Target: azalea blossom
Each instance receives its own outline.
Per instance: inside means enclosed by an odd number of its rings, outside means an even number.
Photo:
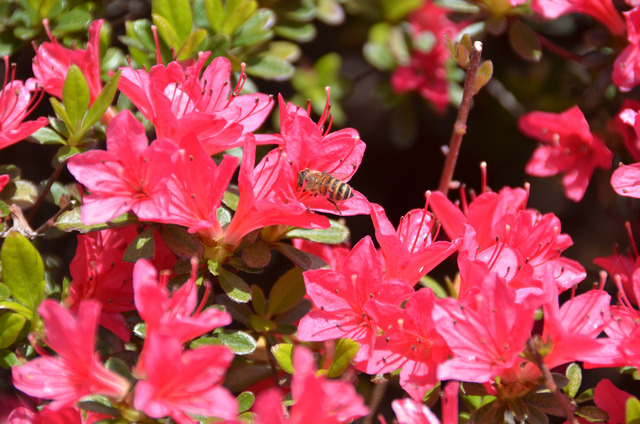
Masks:
[[[101,395],[117,400],[124,396],[129,388],[129,383],[122,377],[106,369],[95,350],[95,341],[98,319],[100,315],[100,303],[92,300],[83,301],[79,306],[77,316],[73,315],[54,300],[45,299],[39,306],[38,311],[44,321],[45,341],[50,348],[56,352],[58,356],[43,356],[12,368],[13,385],[21,391],[37,398],[54,400],[45,407],[52,410],[59,410],[73,405],[84,396],[93,395]]]
[[[424,209],[413,209],[402,217],[396,230],[388,219],[382,206],[375,204],[371,204],[371,212],[376,238],[385,261],[386,278],[402,278],[411,284],[416,284],[420,279],[459,248],[457,243],[453,243],[441,241],[436,242],[432,241],[432,234],[434,219],[427,210],[431,193],[427,192],[427,199]]]
[[[75,48],[72,50],[62,46],[58,42],[53,36],[49,27],[48,19],[43,19],[43,25],[50,41],[42,43],[36,50],[36,55],[33,60],[33,72],[37,81],[47,93],[61,99],[63,85],[71,65],[75,65],[79,67],[89,87],[90,103],[94,101],[102,90],[102,83],[100,77],[99,47],[100,43],[99,36],[103,21],[102,19],[94,21],[90,24],[88,32],[89,37],[86,49]]]
[[[10,180],[10,176],[7,174],[2,174],[4,175],[0,175],[0,193],[8,183]]]
[[[619,114],[615,117],[613,122],[614,128],[620,132],[624,138],[625,146],[635,161],[640,161],[640,120],[638,120],[638,126],[636,126],[636,120],[640,106],[640,102],[628,99],[624,102]]]
[[[154,418],[172,417],[178,424],[195,424],[199,422],[188,415],[193,414],[224,419],[234,419],[237,413],[237,403],[229,391],[221,385],[224,375],[234,356],[226,346],[206,346],[191,350],[183,351],[181,343],[178,339],[168,336],[153,334],[148,336],[144,349],[145,366],[146,373],[145,378],[136,384],[134,402],[135,408]]]
[[[252,136],[248,136],[243,151],[243,157],[238,179],[238,184],[240,193],[237,208],[229,225],[214,237],[232,250],[239,244],[244,236],[257,229],[273,225],[282,225],[303,228],[328,228],[330,224],[326,217],[312,213],[305,204],[298,199],[289,182],[295,177],[283,151],[278,148],[275,155],[267,154],[256,167],[255,162],[255,144]]]
[[[42,116],[33,121],[29,121],[23,122],[27,115],[31,113],[40,100],[41,87],[38,86],[33,78],[28,79],[24,82],[19,80],[15,80],[16,68],[10,65],[8,56],[3,57],[5,65],[4,78],[0,92],[0,149],[4,148],[25,139],[39,129],[47,125],[48,121],[46,117]],[[0,190],[3,186],[0,178]],[[8,182],[8,175],[6,179]]]
[[[438,384],[438,366],[449,358],[451,352],[444,339],[436,330],[436,323],[432,320],[431,315],[435,297],[430,289],[426,288],[418,291],[409,298],[404,309],[396,305],[381,302],[374,300],[365,304],[365,310],[378,326],[381,334],[377,339],[370,357],[365,363],[357,366],[369,374],[381,374],[390,372],[400,369],[400,385],[414,400],[421,401],[427,392]]]
[[[143,125],[135,119],[130,111],[126,110],[117,115],[108,126],[106,134],[107,142],[107,150],[91,150],[72,157],[68,163],[69,172],[90,191],[84,196],[81,211],[81,218],[84,225],[100,224],[113,219],[131,210],[142,220],[161,220],[167,213],[166,199],[167,193],[166,181],[171,174],[172,154],[178,149],[175,145],[163,139],[157,139],[149,146]]]
[[[258,168],[264,176],[275,174],[278,167],[289,167],[280,176],[285,190],[292,192],[297,199],[313,211],[350,216],[360,214],[369,214],[370,207],[365,195],[352,188],[353,196],[337,203],[316,192],[307,190],[299,186],[299,175],[301,171],[310,170],[326,173],[340,182],[347,183],[354,175],[361,163],[366,146],[355,129],[346,128],[330,133],[332,119],[329,113],[329,93],[326,106],[317,124],[309,117],[310,112],[291,104],[286,104],[280,95],[279,100],[281,134],[273,135],[269,141],[280,145],[283,150],[275,149],[266,155]],[[282,164],[280,155],[284,155],[287,163]]]
[[[629,165],[623,165],[617,168],[613,173],[611,177],[611,184],[613,188],[619,195],[629,197],[640,198],[640,162]]]
[[[636,7],[623,13],[625,18],[627,31],[627,38],[629,43],[615,60],[613,67],[612,79],[621,92],[628,92],[640,83],[640,7]]]
[[[485,265],[479,262],[473,262],[470,266],[466,276],[468,289],[457,300],[452,298],[436,299],[430,313],[436,325],[436,331],[443,337],[454,356],[438,366],[438,379],[443,380],[451,379],[481,383],[489,382],[495,377],[522,361],[521,354],[532,329],[538,302],[529,297],[520,302],[516,301],[516,291],[506,285],[505,280],[488,271]]]
[[[413,289],[406,281],[398,279],[386,279],[383,273],[383,266],[379,259],[370,237],[365,237],[356,244],[339,270],[322,269],[306,271],[303,274],[307,294],[313,302],[314,309],[300,321],[298,328],[298,339],[308,341],[320,341],[343,338],[350,338],[359,343],[361,347],[355,358],[356,362],[368,360],[376,340],[377,324],[374,319],[367,311],[366,304],[374,300],[398,306],[413,293]]]
[[[612,34],[617,35],[622,35],[625,31],[625,25],[619,13],[611,0],[532,0],[531,7],[535,12],[547,19],[555,19],[563,15],[571,13],[578,13],[585,14],[600,22],[607,27]]]
[[[541,291],[545,266],[552,266],[556,282],[561,291],[570,288],[584,279],[586,275],[584,268],[577,262],[559,255],[573,244],[569,235],[561,234],[561,223],[554,214],[543,214],[531,209],[526,209],[527,191],[519,188],[513,189],[505,187],[499,193],[485,192],[478,196],[469,204],[464,202],[461,209],[450,201],[440,192],[432,192],[430,205],[448,236],[453,240],[460,238],[462,242],[460,246],[461,255],[470,259],[484,262],[493,272],[506,279],[511,287],[520,292],[519,296],[526,296],[533,291]]]
[[[293,363],[294,371],[291,386],[291,392],[294,403],[290,410],[288,420],[284,416],[281,396],[276,389],[271,389],[260,394],[256,400],[254,408],[257,424],[332,424],[349,423],[358,418],[368,414],[369,410],[365,405],[362,397],[356,393],[354,386],[348,381],[333,381],[316,375],[316,368],[311,351],[303,347],[297,347],[293,354]]]
[[[563,182],[565,194],[569,199],[577,202],[581,200],[585,193],[591,177],[595,168],[610,169],[613,155],[601,139],[591,133],[589,125],[580,109],[575,106],[560,114],[538,111],[529,113],[522,116],[519,121],[520,130],[526,135],[536,139],[542,143],[535,151],[526,167],[526,171],[529,175],[540,176],[550,176],[564,173]]]
[[[185,67],[175,60],[165,66],[159,63],[147,71],[143,69],[123,68],[118,87],[134,104],[147,119],[153,123],[158,138],[166,138],[178,145],[186,135],[195,136],[209,155],[242,145],[243,136],[257,129],[264,121],[272,109],[273,101],[269,96],[259,93],[240,95],[246,76],[242,68],[237,86],[231,91],[231,63],[225,57],[217,57],[205,68],[210,52],[199,53],[196,63]]]

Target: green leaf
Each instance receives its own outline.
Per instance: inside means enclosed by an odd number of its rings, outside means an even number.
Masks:
[[[187,38],[183,43],[179,50],[176,54],[178,60],[185,60],[196,56],[196,53],[201,49],[200,47],[204,41],[207,37],[208,33],[205,29],[199,28],[190,34]]]
[[[59,216],[54,225],[59,229],[66,232],[76,231],[83,233],[117,227],[121,227],[138,223],[139,222],[136,216],[131,213],[127,213],[115,218],[107,223],[88,226],[84,225],[81,220],[81,216],[80,207],[76,207],[71,210],[65,212]]]
[[[120,76],[122,71],[118,70],[109,80],[104,86],[102,90],[95,100],[82,120],[81,133],[85,133],[97,122],[101,119],[112,102],[114,98],[117,88]]]
[[[282,313],[293,307],[305,296],[306,292],[301,269],[297,268],[292,268],[280,277],[273,286],[269,294],[267,305],[267,312],[266,317],[269,318],[280,313]]]
[[[204,0],[204,7],[207,19],[211,27],[215,33],[219,33],[221,31],[223,19],[223,5],[221,0]]]
[[[17,302],[11,301],[2,301],[0,304],[0,309],[5,310],[11,310],[23,316],[29,320],[33,320],[35,312],[32,311],[22,304]]]
[[[327,375],[330,378],[337,378],[343,374],[349,367],[352,361],[359,349],[359,344],[351,339],[346,338],[344,339],[339,339],[336,344],[334,354],[333,360],[329,368]]]
[[[406,15],[415,10],[419,8],[423,4],[422,0],[383,0],[382,3],[383,8],[385,17],[390,21],[394,22],[406,17]]]
[[[350,232],[347,226],[335,220],[330,220],[330,227],[326,229],[310,229],[294,228],[286,233],[286,238],[299,238],[326,244],[338,244],[346,241],[350,236]]]
[[[234,211],[237,210],[239,200],[239,196],[237,192],[225,191],[225,192],[222,199],[222,203]]]
[[[115,357],[111,357],[105,362],[105,366],[108,370],[112,371],[128,380],[128,381],[132,382],[136,381],[132,374],[130,368],[126,363],[126,362],[119,358]]]
[[[344,11],[340,5],[336,0],[318,0],[317,15],[319,20],[329,25],[338,25],[344,22],[345,16]]]
[[[192,31],[193,19],[191,8],[189,0],[152,0],[152,15],[161,16],[171,30],[177,37],[178,45],[169,44],[176,48],[185,41]]]
[[[564,393],[568,395],[569,397],[574,398],[576,395],[582,382],[582,371],[580,367],[576,363],[572,363],[566,368],[565,374],[569,381],[567,385],[563,389]]]
[[[279,36],[300,43],[304,43],[313,40],[316,36],[317,31],[314,25],[310,23],[294,22],[287,22],[286,25],[279,25],[274,28],[275,33]]]
[[[2,281],[8,286],[11,291],[11,296],[17,301],[28,307],[31,311],[35,312],[43,298],[44,290],[44,267],[42,259],[37,249],[23,236],[16,232],[12,232],[5,239],[0,252],[0,258],[2,265]]]
[[[491,61],[487,60],[482,63],[479,67],[476,78],[474,86],[474,94],[476,94],[488,83],[491,78],[493,74],[493,65]]]
[[[57,117],[64,122],[66,126],[65,130],[67,131],[73,128],[70,118],[61,102],[60,104],[59,100],[53,97],[50,97],[50,103],[55,112]],[[63,133],[59,129],[58,132]]]
[[[640,401],[635,397],[629,397],[626,402],[625,415],[625,424],[640,424]]]
[[[6,348],[15,342],[17,338],[24,326],[27,320],[24,316],[14,313],[6,313],[0,316],[0,348]]]
[[[236,399],[238,406],[238,414],[242,413],[249,410],[253,406],[255,399],[255,395],[251,392],[247,391],[239,394]]]
[[[264,315],[266,311],[266,299],[264,293],[260,287],[254,284],[255,285],[251,285],[252,300],[251,303],[254,311],[259,315]]]
[[[10,290],[9,289],[5,284],[1,283],[0,284],[0,301],[4,301],[9,298],[10,294]]]
[[[242,278],[226,270],[221,268],[219,272],[218,278],[221,286],[227,295],[236,302],[241,303],[248,303],[251,299],[251,291],[247,283]]]
[[[577,417],[581,417],[589,421],[594,422],[605,422],[609,420],[609,415],[604,411],[594,406],[583,406],[576,409],[574,413]]]
[[[156,25],[158,33],[164,42],[175,50],[176,50],[183,44],[179,37],[176,31],[168,20],[162,16],[157,14],[152,14],[152,22]]]
[[[70,67],[66,78],[63,85],[62,94],[62,101],[69,120],[70,125],[69,130],[73,133],[77,132],[75,130],[80,128],[81,121],[88,109],[90,98],[89,88],[85,78],[79,67],[74,64]]]
[[[123,257],[123,261],[133,263],[142,258],[148,259],[152,259],[155,253],[154,232],[154,227],[146,227],[128,246]]]
[[[249,324],[252,329],[259,333],[268,332],[272,331],[277,328],[277,324],[269,319],[266,319],[258,315],[252,314],[249,318]]]
[[[514,50],[523,58],[530,61],[537,62],[541,59],[542,53],[540,41],[536,33],[529,27],[517,19],[511,22],[509,29],[509,41]]]
[[[33,10],[37,12],[40,21],[45,18],[48,18],[50,13],[52,9],[56,4],[58,0],[28,0],[27,3]]]
[[[292,360],[293,349],[293,345],[285,343],[275,345],[270,349],[273,355],[278,364],[283,370],[289,374],[293,374],[294,370]]]
[[[38,130],[31,136],[41,144],[45,145],[50,144],[60,144],[65,145],[67,140],[59,134],[59,133],[48,127],[43,127]]]
[[[301,49],[297,44],[287,41],[274,41],[269,44],[269,54],[280,58],[288,62],[293,62],[299,59],[301,53]]]
[[[281,253],[304,271],[312,269],[318,269],[326,267],[326,263],[317,257],[309,253],[300,250],[288,244],[282,243],[275,243],[273,246],[274,249]]]
[[[68,33],[86,31],[92,19],[92,15],[87,11],[77,7],[59,15],[59,16],[55,21],[55,33]]]
[[[120,417],[120,413],[118,409],[110,405],[110,402],[105,398],[99,395],[92,395],[87,398],[91,400],[84,400],[78,403],[78,407],[84,410],[116,417]]]
[[[250,18],[239,27],[235,33],[233,39],[233,46],[253,46],[271,39],[273,35],[272,27],[275,25],[276,19],[275,14],[271,9],[258,9]]]
[[[5,349],[0,349],[0,366],[4,369],[8,369],[14,366],[18,366],[22,364],[18,358],[13,351]]]
[[[226,0],[224,7],[224,18],[221,29],[222,32],[230,35],[234,34],[235,30],[246,21],[247,21],[252,14],[257,9],[258,5],[255,0]]]
[[[17,179],[12,182],[14,186],[14,191],[11,195],[9,199],[9,203],[16,205],[21,208],[27,208],[33,205],[37,198],[39,193],[38,188],[33,182],[26,180]]]
[[[201,240],[194,234],[190,233],[183,227],[172,225],[164,225],[161,230],[161,236],[163,240],[167,245],[171,251],[179,257],[185,259],[190,259],[193,257],[200,257],[203,253],[204,249]]]
[[[294,74],[295,69],[291,63],[276,56],[268,54],[261,54],[251,58],[246,61],[247,66],[246,71],[248,75],[268,80],[281,81],[288,79]]]
[[[256,340],[248,334],[241,331],[237,331],[232,333],[222,333],[218,335],[219,339],[224,345],[228,347],[232,350],[234,354],[239,355],[246,355],[254,352],[257,346]]]

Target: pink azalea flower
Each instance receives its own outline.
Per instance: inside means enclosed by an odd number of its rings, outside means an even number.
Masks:
[[[616,253],[608,257],[601,257],[594,259],[594,263],[602,268],[611,276],[615,278],[619,278],[626,295],[631,303],[637,306],[638,305],[638,301],[633,290],[633,275],[636,270],[640,268],[640,260],[636,255],[635,259],[631,254],[621,254],[616,252]]]
[[[2,174],[4,175],[0,175],[0,193],[8,183],[10,180],[10,176],[7,174]]]
[[[613,188],[619,195],[629,197],[640,198],[640,162],[629,165],[623,165],[617,168],[613,173],[611,179],[611,184]]]
[[[71,50],[60,45],[51,32],[46,18],[43,25],[51,41],[42,43],[36,50],[36,55],[33,60],[33,72],[36,79],[46,92],[58,98],[62,98],[62,88],[70,66],[75,65],[79,67],[88,83],[91,103],[96,99],[102,89],[102,83],[100,79],[99,46],[99,35],[103,20],[96,20],[90,24],[88,33],[89,37],[86,50],[75,48]]]
[[[632,100],[625,100],[621,109],[621,111],[614,120],[614,127],[621,132],[624,139],[625,145],[635,161],[640,161],[640,120],[637,120],[637,127],[636,124],[636,120],[640,106],[640,102]]]
[[[426,288],[418,291],[408,299],[404,310],[396,305],[382,303],[376,300],[369,302],[365,305],[365,310],[376,323],[382,333],[376,340],[374,349],[364,368],[365,372],[369,374],[382,374],[401,369],[400,376],[400,385],[414,400],[421,401],[428,390],[438,385],[437,371],[438,365],[448,359],[451,352],[444,340],[436,330],[436,324],[431,317],[432,308],[435,301],[435,296],[431,290]],[[362,364],[357,367],[363,369]]]
[[[217,210],[220,206],[222,198],[236,169],[238,161],[236,157],[225,155],[222,161],[217,165],[214,161],[204,150],[196,138],[188,135],[180,144],[180,149],[173,154],[173,167],[171,171],[171,177],[167,182],[167,189],[169,193],[167,209],[163,216],[156,220],[165,223],[171,223],[188,227],[191,233],[198,233],[205,237],[213,238],[223,231],[217,217]]]
[[[393,226],[387,218],[382,206],[375,204],[371,204],[371,212],[376,238],[385,261],[386,278],[399,278],[415,285],[420,279],[459,248],[457,244],[443,241],[433,242],[432,235],[434,220],[427,209],[431,192],[427,192],[427,201],[424,209],[413,209],[401,218],[397,230]]]
[[[411,52],[410,63],[399,66],[393,73],[391,77],[391,83],[394,90],[398,93],[410,91],[418,91],[420,95],[431,102],[439,113],[443,113],[449,101],[447,74],[445,66],[450,57],[446,41],[445,35],[454,40],[458,33],[467,24],[463,23],[457,24],[447,18],[448,10],[428,0],[422,7],[409,15],[410,35],[414,40],[429,33],[435,38],[435,44],[428,50],[419,50],[416,46]]]
[[[627,37],[629,44],[620,54],[616,59],[613,66],[612,80],[622,92],[628,92],[640,83],[640,8],[634,7],[631,11],[623,12],[626,21]]]
[[[612,34],[617,35],[622,35],[625,31],[625,25],[619,13],[611,0],[532,0],[531,6],[534,11],[547,19],[555,19],[562,15],[573,13],[578,13],[585,14],[599,21],[607,27]]]
[[[70,407],[55,411],[48,409],[44,409],[40,411],[33,411],[21,406],[11,411],[6,424],[92,424],[105,419],[112,419],[113,417],[108,415],[87,411],[82,411],[76,407]],[[83,418],[86,414],[86,419]]]
[[[564,191],[567,198],[577,202],[583,197],[595,168],[610,169],[613,155],[601,139],[590,132],[589,125],[580,109],[575,106],[560,114],[538,111],[529,113],[522,116],[519,121],[519,127],[523,133],[543,143],[534,153],[526,167],[526,171],[529,175],[540,176],[549,176],[565,173],[563,180]]]
[[[102,326],[110,330],[125,342],[129,341],[130,335],[130,330],[126,325],[122,312],[134,310],[132,278],[133,263],[123,262],[123,257],[129,241],[133,240],[134,234],[123,236],[130,231],[135,232],[133,228],[118,230],[112,229],[78,235],[78,246],[70,267],[72,281],[69,288],[69,295],[64,303],[76,314],[84,299],[94,299],[100,301],[102,306],[99,322]]]
[[[298,336],[300,340],[311,341],[322,341],[343,338],[350,338],[362,345],[354,360],[359,361],[367,360],[375,343],[377,324],[367,311],[365,304],[376,299],[383,303],[398,305],[413,293],[413,289],[406,281],[397,279],[386,279],[383,273],[383,267],[370,237],[365,237],[356,244],[339,271],[327,269],[311,270],[303,273],[307,293],[314,305],[313,310],[300,321],[298,328]]]
[[[230,87],[231,65],[225,57],[217,57],[202,71],[211,52],[199,53],[197,62],[185,68],[175,60],[166,66],[159,64],[153,66],[150,71],[124,68],[118,87],[155,126],[157,137],[167,138],[177,144],[187,135],[195,135],[201,143],[206,153],[210,155],[242,145],[244,135],[257,129],[264,121],[270,112],[273,105],[272,99],[267,95],[260,93],[240,95],[246,76],[243,69],[238,84],[232,92]]]
[[[154,266],[148,261],[142,258],[136,262],[133,272],[133,282],[135,301],[135,306],[146,325],[146,333],[170,336],[183,343],[191,340],[221,326],[229,324],[232,320],[229,314],[213,307],[202,310],[209,294],[209,284],[202,303],[198,304],[198,296],[196,282],[196,267],[192,267],[192,275],[181,287],[170,294],[166,286],[169,279],[167,273],[158,274]]]
[[[99,359],[95,349],[95,340],[98,318],[100,314],[100,303],[90,300],[84,301],[78,308],[77,317],[72,316],[70,312],[54,301],[46,299],[39,305],[38,312],[44,321],[45,341],[58,355],[54,357],[40,357],[12,369],[13,384],[21,391],[35,397],[54,400],[46,408],[53,410],[59,410],[71,406],[84,396],[97,394],[118,400],[128,392],[129,384],[124,378],[106,369]]]
[[[227,389],[221,386],[224,375],[234,356],[226,346],[207,346],[183,352],[181,342],[174,338],[155,334],[149,336],[145,345],[146,379],[138,381],[135,389],[134,406],[153,418],[171,417],[179,424],[197,424],[196,420],[192,419],[188,414],[194,414],[225,419],[236,418],[237,406],[235,399]]]
[[[316,375],[316,368],[311,351],[302,347],[297,347],[294,352],[293,358],[294,372],[291,387],[292,398],[295,403],[291,408],[289,415],[289,419],[285,419],[281,403],[282,399],[276,388],[260,394],[256,400],[254,410],[257,416],[255,421],[259,424],[331,424],[348,423],[369,413],[369,409],[364,405],[363,398],[357,394],[353,385],[346,381],[331,381]]]
[[[490,269],[501,277],[506,278],[510,286],[519,291],[531,288],[541,289],[545,266],[552,266],[559,289],[563,290],[571,287],[583,280],[586,275],[584,268],[577,262],[561,256],[560,253],[572,245],[572,239],[567,235],[561,233],[561,223],[554,214],[542,214],[530,209],[525,209],[528,193],[522,189],[513,189],[505,187],[499,193],[487,192],[480,195],[469,204],[463,203],[461,210],[439,192],[432,193],[430,205],[451,240],[462,238],[461,252],[470,259],[485,262]]]
[[[278,178],[287,178],[283,183],[293,192],[298,200],[314,211],[344,215],[369,214],[370,208],[368,201],[359,191],[353,189],[353,197],[339,202],[338,206],[327,199],[327,197],[298,187],[298,177],[300,172],[308,169],[313,171],[326,172],[336,179],[346,183],[351,179],[361,164],[366,145],[360,138],[358,132],[351,127],[330,133],[331,121],[325,131],[324,126],[327,120],[331,119],[329,113],[328,97],[325,109],[317,124],[309,116],[309,112],[291,104],[286,104],[280,95],[279,102],[281,121],[281,135],[273,136],[271,141],[281,144],[283,150],[273,149],[264,159],[262,172],[266,175],[273,174],[277,166],[287,166],[291,169]],[[280,165],[279,155],[285,153],[287,164]]]
[[[298,200],[289,182],[290,179],[295,179],[293,172],[281,150],[275,155],[267,154],[255,169],[255,146],[252,136],[248,136],[243,151],[243,156],[238,181],[240,195],[237,209],[231,221],[221,234],[216,236],[222,243],[232,247],[237,246],[244,236],[257,229],[272,225],[280,225],[293,226],[301,228],[329,228],[329,222],[327,218],[310,212],[306,205]]]
[[[611,381],[603,378],[596,386],[594,390],[594,402],[598,408],[606,412],[609,416],[607,423],[611,424],[620,423],[626,423],[626,418],[625,413],[627,400],[634,396],[615,387]]]
[[[612,297],[602,289],[594,289],[582,294],[571,298],[560,307],[558,303],[558,295],[556,285],[552,282],[545,287],[552,292],[549,297],[551,301],[543,305],[544,317],[544,327],[541,339],[545,341],[549,340],[553,343],[551,352],[543,358],[551,370],[560,365],[576,361],[592,362],[606,360],[607,355],[603,351],[604,345],[598,337],[611,320],[609,308]],[[549,274],[547,278],[553,279],[553,275]]]
[[[495,274],[488,271],[483,263],[473,263],[467,277],[473,280],[466,283],[470,288],[457,300],[452,298],[436,299],[431,314],[437,329],[453,353],[453,357],[438,366],[438,379],[443,380],[451,379],[481,383],[489,382],[504,371],[510,369],[522,360],[520,355],[531,332],[538,303],[527,298],[521,303],[516,301],[516,292],[507,286],[506,282]]]
[[[49,123],[46,117],[40,117],[33,121],[22,122],[33,110],[42,97],[37,95],[42,91],[31,77],[25,83],[19,80],[15,80],[15,67],[10,68],[8,56],[4,56],[5,69],[4,78],[0,92],[0,149],[7,147],[24,139]],[[0,190],[3,187],[0,181]],[[36,97],[31,96],[36,92]]]
[[[423,403],[419,401],[416,401],[410,398],[400,400],[398,399],[392,401],[391,405],[399,424],[440,424],[440,421],[436,415]]]
[[[143,125],[133,117],[130,111],[125,110],[117,115],[111,122],[107,130],[107,150],[91,150],[72,157],[68,163],[68,170],[91,192],[84,196],[81,212],[82,222],[86,225],[104,223],[132,210],[141,220],[159,220],[167,214],[166,199],[166,180],[171,174],[171,155],[177,149],[175,145],[163,139],[157,139],[149,146]]]

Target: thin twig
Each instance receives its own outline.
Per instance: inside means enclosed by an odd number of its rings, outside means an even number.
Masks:
[[[466,124],[475,90],[475,84],[481,56],[482,46],[481,42],[475,42],[472,47],[470,55],[470,62],[467,69],[463,92],[463,97],[454,126],[453,132],[450,140],[449,147],[439,185],[437,189],[446,196],[448,194],[449,186],[452,180],[463,137],[466,132],[467,126]]]
[[[542,46],[557,56],[581,64],[583,63],[583,57],[568,50],[562,47],[545,37],[539,34],[537,34]]]
[[[269,362],[275,387],[279,390],[281,390],[278,374],[277,367],[277,363],[273,355],[272,350],[272,345],[267,335],[264,335],[265,340],[267,347],[267,355]]]
[[[374,385],[370,400],[369,405],[370,412],[368,416],[363,419],[363,424],[373,424],[377,412],[381,403],[384,398],[386,390],[388,386],[388,381],[385,381]]]
[[[44,188],[40,193],[29,213],[26,219],[30,222],[34,217],[37,211],[43,202],[48,193],[52,185],[58,178],[66,165],[66,160],[60,163],[55,169]]]
[[[571,424],[580,424],[573,413],[571,406],[554,381],[550,371],[537,349],[535,340],[531,336],[527,341],[527,346],[529,353],[535,364],[541,371],[547,387],[556,398],[564,411],[567,419]]]

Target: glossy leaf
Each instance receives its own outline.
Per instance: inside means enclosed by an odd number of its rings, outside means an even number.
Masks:
[[[266,311],[266,299],[264,293],[260,287],[255,284],[251,286],[252,299],[251,303],[254,311],[259,315],[264,315]]]
[[[563,392],[572,398],[576,396],[582,382],[582,370],[579,365],[575,363],[571,363],[566,369],[565,374],[569,381],[567,385],[563,388]]]
[[[487,60],[482,63],[479,67],[475,82],[474,89],[474,94],[476,94],[488,83],[491,78],[493,74],[493,65],[491,61]]]
[[[218,335],[219,339],[224,345],[228,347],[232,350],[234,354],[239,355],[244,355],[249,354],[255,351],[257,344],[256,340],[248,334],[241,331],[230,333],[222,333]]]
[[[268,318],[286,311],[294,306],[305,296],[306,292],[302,272],[300,268],[292,268],[278,279],[273,286],[269,294],[267,308],[267,316]]]
[[[189,259],[193,257],[200,257],[203,253],[204,248],[200,239],[195,235],[188,232],[185,228],[173,225],[164,225],[161,230],[161,235],[164,241],[174,254],[175,253],[179,258]]]
[[[536,33],[529,27],[518,20],[515,20],[511,22],[509,29],[509,41],[514,50],[524,59],[536,62],[540,60],[542,53],[540,41]]]
[[[310,229],[294,228],[286,233],[287,238],[299,238],[321,243],[330,244],[337,244],[342,243],[349,239],[350,235],[350,232],[347,226],[335,220],[330,220],[330,227],[326,229]]]
[[[59,216],[54,225],[58,229],[68,232],[75,231],[82,233],[101,230],[116,227],[120,227],[134,224],[139,222],[136,216],[131,213],[127,213],[115,218],[107,223],[87,226],[82,223],[80,215],[80,207],[77,207],[65,212]]]
[[[0,258],[2,265],[2,281],[10,289],[12,298],[26,306],[31,311],[35,312],[43,298],[44,292],[44,267],[42,259],[37,249],[23,236],[16,232],[12,232],[5,239],[0,252]]]
[[[240,303],[248,303],[251,299],[251,291],[247,283],[240,277],[224,269],[220,269],[218,277],[220,285],[227,295],[234,301]]]
[[[63,85],[62,94],[63,105],[69,120],[70,130],[73,131],[80,128],[81,121],[88,109],[90,99],[89,88],[85,78],[79,67],[75,65],[71,65]]]
[[[275,25],[276,19],[275,13],[269,9],[261,8],[256,11],[238,28],[233,37],[233,46],[251,46],[264,42],[273,38],[273,34],[272,27]]]
[[[226,0],[224,7],[224,19],[222,23],[221,32],[228,34],[234,34],[235,30],[246,21],[249,19],[249,18],[257,8],[259,4],[254,0]]]
[[[257,269],[266,267],[270,263],[271,259],[271,253],[269,247],[262,240],[258,240],[251,244],[244,249],[243,249],[241,254],[243,262],[248,266],[252,268],[257,268]]]
[[[281,343],[276,345],[271,348],[271,351],[278,364],[283,370],[289,374],[293,374],[294,370],[292,361],[293,349],[293,345],[285,343]]]
[[[640,401],[635,397],[631,397],[627,399],[625,411],[625,424],[640,424]]]
[[[152,259],[155,253],[154,232],[153,227],[146,227],[128,246],[123,257],[123,261],[133,263],[142,258],[148,259]]]
[[[89,130],[92,126],[102,118],[113,100],[116,92],[119,80],[121,74],[121,70],[118,70],[109,80],[104,86],[102,90],[95,100],[82,120],[81,134]]]
[[[199,28],[190,34],[183,43],[176,55],[177,55],[178,60],[185,60],[196,56],[206,38],[208,33],[205,29]]]
[[[604,411],[594,406],[582,406],[575,410],[574,415],[585,419],[592,422],[605,422],[609,420],[609,415]]]
[[[247,66],[246,73],[251,76],[258,77],[263,79],[279,81],[285,80],[291,77],[294,72],[294,67],[287,61],[273,55],[265,54],[261,54],[250,58],[246,61]]]
[[[306,252],[300,250],[288,244],[282,243],[274,243],[273,248],[285,256],[304,271],[312,269],[318,269],[328,266],[322,260],[315,256]]]
[[[152,5],[152,14],[162,17],[166,22],[176,36],[180,45],[188,37],[191,32],[193,23],[193,19],[190,2],[187,0],[153,0]]]
[[[252,392],[246,391],[241,393],[237,396],[236,400],[238,404],[238,412],[239,414],[249,410],[253,405],[255,401],[255,396]]]
[[[5,313],[0,316],[0,348],[6,348],[13,344],[22,330],[27,320],[24,316],[14,313]]]
[[[346,338],[338,340],[336,343],[333,360],[326,375],[330,378],[339,378],[351,365],[352,361],[359,349],[359,344],[351,339]]]

